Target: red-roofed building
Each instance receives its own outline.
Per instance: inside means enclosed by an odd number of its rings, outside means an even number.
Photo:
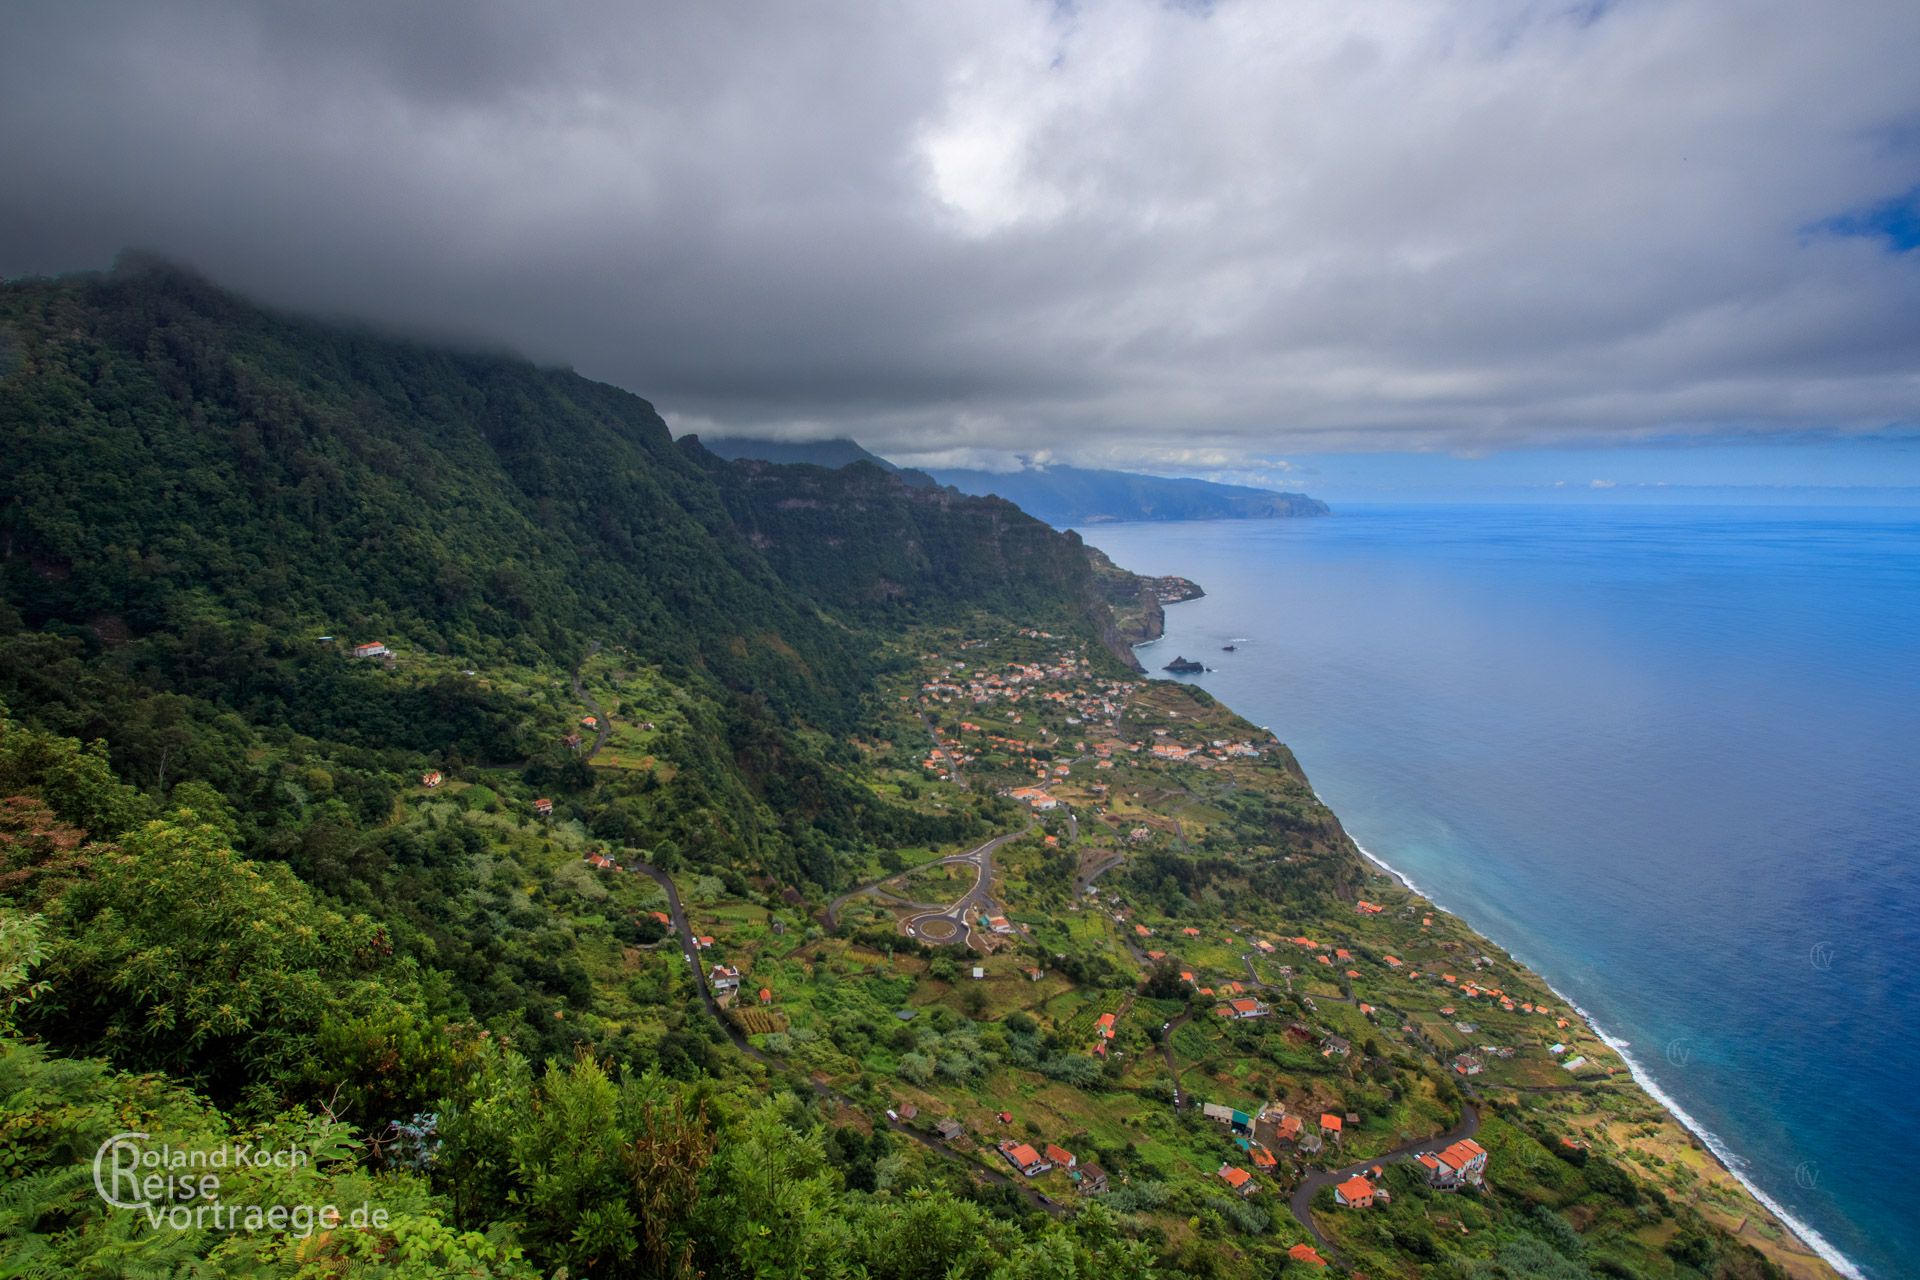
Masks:
[[[1416,1156],[1430,1185],[1443,1189],[1454,1189],[1466,1184],[1479,1185],[1483,1182],[1488,1153],[1474,1139],[1462,1139],[1439,1151]]]
[[[1304,1243],[1293,1245],[1288,1255],[1291,1260],[1311,1266],[1324,1268],[1328,1265],[1325,1259],[1321,1257],[1313,1247]]]
[[[1332,1113],[1323,1113],[1318,1121],[1322,1130],[1338,1136],[1342,1133],[1343,1125],[1342,1118]]]
[[[1335,1187],[1336,1202],[1342,1207],[1355,1208],[1370,1208],[1374,1202],[1374,1185],[1364,1176],[1356,1175]]]
[[[1053,1167],[1029,1144],[1006,1140],[998,1144],[998,1150],[1011,1165],[1025,1176],[1031,1178],[1047,1171]]]
[[[1056,1167],[1067,1170],[1071,1170],[1077,1167],[1077,1158],[1070,1152],[1054,1144],[1048,1143],[1043,1150],[1046,1160]]]
[[[1242,1196],[1250,1194],[1257,1188],[1251,1176],[1246,1170],[1234,1166],[1223,1164],[1216,1174],[1225,1181],[1229,1187]]]

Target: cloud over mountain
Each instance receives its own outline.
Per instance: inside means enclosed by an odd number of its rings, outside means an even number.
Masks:
[[[271,300],[511,346],[653,396],[679,429],[848,434],[902,462],[952,449],[1053,451],[1096,466],[1206,457],[1225,467],[1315,449],[1434,447],[1463,450],[1692,432],[1913,427],[1920,410],[1920,256],[1911,243],[1920,170],[1920,9],[1907,0],[1663,0],[1040,4],[579,6],[539,11],[492,3],[24,5],[10,10],[0,66],[0,272],[99,266],[123,245],[150,245]]]

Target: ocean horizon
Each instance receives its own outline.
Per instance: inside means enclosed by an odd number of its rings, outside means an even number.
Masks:
[[[1166,636],[1138,652],[1151,673],[1180,655],[1210,668],[1189,679],[1290,744],[1317,790],[1366,852],[1535,969],[1614,1041],[1644,1084],[1838,1267],[1866,1277],[1897,1277],[1920,1249],[1920,1172],[1904,1155],[1914,1110],[1903,1074],[1920,1016],[1914,985],[1901,977],[1920,938],[1920,793],[1905,776],[1920,712],[1920,511],[1900,508],[1345,506],[1328,519],[1095,525],[1084,536],[1129,570],[1192,577],[1208,595],[1168,609]]]

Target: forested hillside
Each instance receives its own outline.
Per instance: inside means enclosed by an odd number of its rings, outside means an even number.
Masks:
[[[1303,1147],[1260,1165],[1266,1200],[1226,1192],[1215,1167],[1243,1154],[1183,1089],[1351,1122],[1343,1159],[1386,1159],[1480,1113],[1426,1037],[1451,1038],[1427,1004],[1457,997],[1389,988],[1388,951],[1507,984],[1534,1022],[1487,1011],[1503,1036],[1578,1035],[1524,969],[1366,868],[1283,746],[1193,688],[1139,679],[1108,602],[1135,628],[1195,585],[1135,578],[1004,501],[908,484],[882,470],[731,462],[669,432],[644,400],[569,373],[272,314],[173,267],[134,261],[111,274],[0,285],[0,1175],[0,1276],[1140,1278],[1267,1275],[1296,1265],[1311,1239],[1381,1276],[1445,1264],[1461,1280],[1529,1275],[1778,1276],[1719,1216],[1745,1203],[1693,1168],[1661,1189],[1569,1136],[1590,1105],[1639,1136],[1667,1134],[1645,1097],[1611,1089],[1549,1111],[1503,1098],[1481,1102],[1505,1186],[1444,1197],[1397,1164],[1402,1217],[1314,1221],[1330,1196]],[[298,1148],[300,1164],[223,1170],[220,1204],[378,1207],[380,1219],[244,1229],[106,1206],[89,1167],[104,1138],[128,1131],[177,1150]],[[1045,1133],[1071,1141],[1098,1177],[1007,1164]],[[1276,941],[1310,948],[1326,973],[1279,964]],[[1519,1068],[1561,1078],[1530,1042]]]

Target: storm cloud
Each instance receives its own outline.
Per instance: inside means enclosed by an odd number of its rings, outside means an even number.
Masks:
[[[520,350],[652,397],[678,430],[850,435],[905,462],[1044,450],[1083,461],[1205,470],[1318,450],[1437,448],[1463,451],[1694,434],[1912,429],[1920,420],[1920,6],[1909,0],[1585,0],[1292,0],[1286,3],[625,4],[345,3],[319,4],[24,4],[0,15],[0,273],[101,267],[127,245],[159,250],[268,301]]]

